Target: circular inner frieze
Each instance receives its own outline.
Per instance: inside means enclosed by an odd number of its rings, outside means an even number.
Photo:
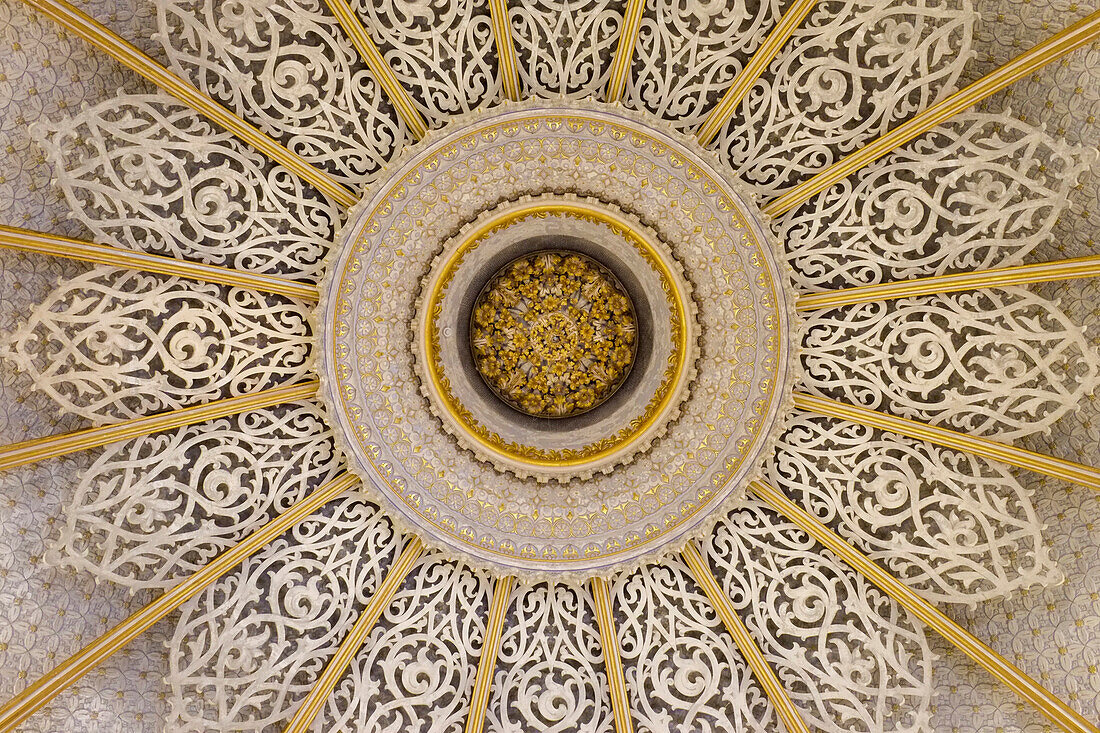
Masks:
[[[637,330],[632,301],[612,272],[579,251],[544,250],[515,259],[493,276],[473,305],[470,342],[478,372],[495,394],[510,406],[533,417],[560,418],[582,414],[605,402],[624,381],[634,363]]]
[[[790,404],[793,364],[793,298],[784,264],[763,216],[727,168],[663,122],[603,104],[533,101],[468,115],[431,134],[383,173],[349,217],[329,261],[317,315],[322,396],[331,414],[337,440],[354,469],[403,530],[417,533],[427,545],[500,574],[566,581],[604,574],[672,552],[708,530],[723,512],[739,500],[779,433]]]

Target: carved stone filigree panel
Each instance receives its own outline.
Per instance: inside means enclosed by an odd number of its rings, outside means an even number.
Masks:
[[[839,733],[882,733],[886,731],[929,731],[932,656],[920,622],[790,523],[756,501],[749,501],[718,526],[703,549],[723,588],[811,729]]]
[[[115,422],[294,381],[306,376],[310,339],[307,310],[298,302],[249,290],[102,266],[63,283],[35,308],[27,322],[0,342],[0,354],[31,375],[35,389],[42,390],[66,412],[77,414],[99,423]]]
[[[1100,382],[1100,352],[1088,341],[1085,328],[1072,323],[1057,305],[1022,288],[1012,287],[863,304],[816,312],[806,321],[803,357],[805,388],[810,392],[972,434],[1010,440],[1049,429],[1054,422],[1075,408]]]
[[[659,565],[648,565],[630,574],[620,575],[614,583],[612,596],[618,619],[617,623],[626,684],[637,733],[690,733],[697,731],[775,730],[780,725],[770,704],[705,595],[698,587],[681,559],[671,556]]]

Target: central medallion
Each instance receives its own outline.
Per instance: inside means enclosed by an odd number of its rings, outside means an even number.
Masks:
[[[533,417],[560,418],[583,414],[605,402],[620,387],[633,365],[637,340],[637,324],[631,299],[612,272],[584,254],[566,251],[540,251],[514,260],[497,273],[482,291],[474,305],[470,340],[478,372],[495,394],[512,407]]]

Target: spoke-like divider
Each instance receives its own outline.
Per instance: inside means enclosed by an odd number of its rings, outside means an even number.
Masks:
[[[793,33],[816,4],[818,0],[794,0],[775,27],[733,81],[730,87],[719,102],[696,131],[697,140],[705,146],[710,144],[736,111],[752,86],[766,69],[768,65],[778,54]]]
[[[31,252],[165,275],[250,289],[315,302],[320,297],[316,285],[282,277],[195,262],[108,245],[98,244],[47,233],[0,225],[0,247]]]
[[[1014,266],[971,272],[924,277],[907,280],[861,286],[802,295],[795,301],[798,311],[808,311],[901,298],[985,288],[1001,287],[1100,276],[1100,255],[1089,256],[1052,262]]]
[[[348,667],[363,645],[370,632],[416,562],[423,553],[423,544],[419,537],[410,535],[400,555],[391,566],[384,580],[377,589],[334,655],[327,664],[322,674],[285,728],[285,733],[304,733],[312,727],[313,721],[324,705],[329,695],[346,672]]]
[[[956,93],[924,110],[902,124],[767,203],[763,208],[764,213],[776,217],[799,205],[860,169],[924,133],[939,125],[978,102],[1066,54],[1092,41],[1100,35],[1100,11],[1099,9]]]
[[[590,582],[601,640],[601,645],[612,705],[616,733],[634,733],[628,693],[626,688],[620,647],[611,598],[607,581],[600,577],[593,577]]]
[[[0,471],[50,458],[99,447],[113,443],[257,409],[308,398],[317,394],[318,380],[310,380],[291,385],[271,388],[244,395],[216,400],[208,403],[102,426],[89,428],[0,447]]]
[[[326,173],[312,165],[258,128],[201,92],[190,83],[158,63],[133,45],[64,0],[23,0],[28,4],[95,46],[234,135],[271,159],[279,163],[336,201],[346,206],[354,205],[358,197]]]
[[[682,556],[697,583],[706,594],[712,606],[718,614],[783,723],[788,733],[811,733],[809,728],[793,704],[778,678],[720,586],[693,542],[689,543],[682,552]]]
[[[620,28],[620,33],[605,94],[605,102],[618,102],[622,97],[632,64],[634,49],[640,27],[642,15],[645,5],[645,0],[628,0]]]
[[[383,89],[404,123],[417,139],[424,137],[428,130],[427,123],[408,92],[403,86],[369,35],[355,11],[346,0],[325,0],[328,6]]]
[[[1100,470],[1089,466],[1041,454],[989,439],[970,435],[906,418],[901,418],[868,408],[860,407],[821,397],[802,393],[794,393],[794,402],[797,408],[820,415],[847,420],[989,459],[1100,490]]]
[[[840,537],[813,516],[792,502],[782,492],[762,482],[755,481],[750,484],[750,490],[805,532],[838,556],[852,568],[877,586],[892,599],[954,645],[960,650],[1019,695],[1055,724],[1072,733],[1100,733],[1100,729],[1030,677],[946,616],[933,605]]]
[[[283,533],[356,484],[359,480],[352,474],[344,473],[299,500],[284,512],[147,605],[135,613],[26,688],[0,708],[0,733],[8,733],[28,717],[144,631]]]
[[[491,22],[495,37],[499,68],[505,96],[512,101],[520,101],[521,93],[518,69],[518,64],[507,5],[507,0],[489,0],[489,5],[491,16]]]
[[[470,705],[464,733],[483,733],[485,717],[487,711],[493,676],[499,652],[505,617],[516,582],[514,576],[505,576],[497,579],[491,605],[474,685],[470,700]]]

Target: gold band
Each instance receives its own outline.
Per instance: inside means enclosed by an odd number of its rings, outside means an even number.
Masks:
[[[1100,35],[1100,11],[1099,9],[994,71],[942,101],[928,108],[869,144],[792,188],[763,207],[763,211],[770,216],[775,217],[805,202],[822,191],[893,150],[942,123],[981,100],[1035,71],[1050,62],[1088,43]]]
[[[152,602],[119,624],[29,686],[0,708],[0,733],[7,733],[73,683],[155,623],[277,537],[358,482],[352,474],[345,473],[297,501],[293,506],[203,567]]]
[[[494,671],[500,647],[504,621],[515,584],[515,577],[505,576],[497,580],[492,601],[474,685],[470,700],[470,704],[465,733],[482,733]]]
[[[818,0],[795,0],[790,6],[764,42],[737,76],[721,100],[710,113],[696,132],[696,137],[703,146],[709,145],[733,115],[751,87],[777,55],[805,17],[816,4]]]
[[[317,379],[291,385],[272,388],[241,396],[220,399],[204,404],[102,426],[27,441],[0,448],[0,471],[54,457],[102,446],[137,437],[274,405],[309,398],[316,394],[318,387]]]
[[[810,733],[810,730],[794,706],[782,685],[755,642],[693,543],[689,543],[681,553],[697,583],[703,590],[734,640],[736,644],[785,726],[787,733]]]
[[[614,716],[616,733],[633,733],[634,729],[630,709],[629,698],[626,687],[621,655],[611,598],[607,582],[602,577],[593,577],[590,582],[601,639],[601,644]]]
[[[869,302],[966,290],[1031,284],[1059,280],[1100,276],[1100,255],[1095,255],[1053,262],[1015,266],[972,272],[917,278],[911,280],[869,285],[810,294],[799,297],[796,304],[798,310],[807,311]]]
[[[796,392],[793,396],[796,407],[821,415],[842,419],[892,432],[1051,476],[1100,490],[1100,470],[1082,464],[1055,458],[981,437],[971,436],[951,430],[904,418],[900,418],[867,408],[859,407],[816,396]]]
[[[345,0],[325,0],[328,6],[383,89],[409,131],[418,139],[422,138],[428,131],[427,123],[406,89],[402,85],[382,55],[353,9]]]
[[[621,99],[630,70],[636,41],[646,0],[628,0],[623,16],[617,47],[605,95],[605,102],[616,102]]]
[[[313,302],[318,300],[317,286],[276,276],[237,270],[107,245],[97,244],[56,235],[0,225],[0,246],[9,248],[154,273],[258,290]]]
[[[940,612],[931,604],[838,536],[815,518],[792,502],[778,490],[764,483],[755,481],[750,484],[751,490],[789,520],[838,556],[854,569],[873,583],[900,605],[955,645],[960,650],[1023,698],[1055,724],[1072,733],[1100,733],[1099,729],[1027,675]]]
[[[507,6],[507,0],[488,0],[491,14],[491,22],[496,42],[499,66],[503,88],[507,99],[514,101],[520,101],[521,93],[518,71],[518,65]]]
[[[162,66],[131,44],[64,0],[23,0],[28,4],[111,56],[121,63],[239,138],[274,161],[278,162],[334,200],[346,206],[354,204],[359,198],[331,177],[264,133],[256,127],[198,90],[191,84]]]

